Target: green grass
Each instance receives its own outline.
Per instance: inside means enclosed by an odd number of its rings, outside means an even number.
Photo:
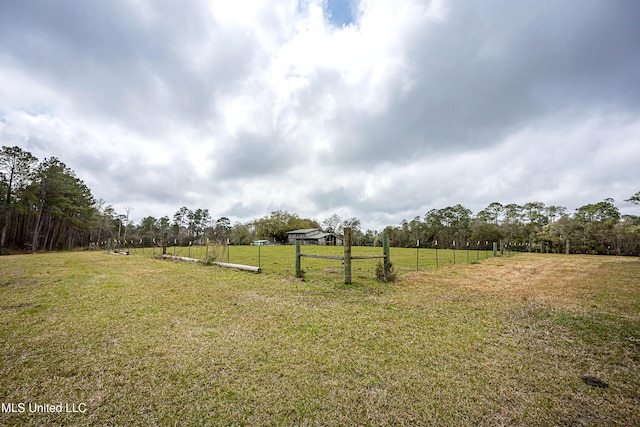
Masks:
[[[288,275],[295,275],[295,246],[289,245],[280,246],[238,246],[216,247],[210,246],[208,250],[203,246],[181,247],[167,247],[167,254],[202,259],[215,254],[217,261],[262,267],[263,272]],[[390,248],[391,260],[397,272],[402,273],[419,270],[438,268],[454,264],[474,263],[494,256],[491,250],[439,250],[423,248]],[[302,257],[302,267],[308,280],[331,281],[338,282],[343,281],[343,265],[341,260],[332,260]],[[352,272],[355,283],[370,280],[375,277],[375,268],[380,259],[352,260]],[[301,253],[342,256],[344,250],[343,246],[301,246]],[[353,246],[352,255],[383,255],[382,247],[363,247]],[[132,254],[146,256],[161,253],[161,249],[139,248],[130,250]]]
[[[519,425],[640,425],[640,293],[640,262],[636,259],[608,257],[521,255],[410,273],[394,284],[381,284],[369,279],[350,286],[331,281],[298,281],[289,274],[253,274],[198,264],[173,262],[138,256],[122,257],[99,252],[0,257],[0,403],[86,403],[86,414],[0,413],[0,425]],[[581,382],[581,375],[593,375],[611,384],[607,389],[592,388]]]

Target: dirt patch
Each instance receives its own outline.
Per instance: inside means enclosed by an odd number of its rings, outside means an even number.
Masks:
[[[438,283],[450,286],[467,288],[476,291],[526,298],[562,300],[573,300],[577,297],[587,297],[596,291],[598,284],[593,282],[592,277],[601,273],[603,265],[612,261],[614,257],[545,255],[533,254],[523,254],[512,257],[493,258],[478,264],[448,266],[438,270],[429,270],[407,274],[405,278],[413,283]],[[638,262],[638,258],[627,258],[615,257],[616,262]]]

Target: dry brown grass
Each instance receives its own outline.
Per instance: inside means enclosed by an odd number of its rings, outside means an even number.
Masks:
[[[512,258],[495,258],[476,265],[410,274],[405,277],[409,292],[405,294],[407,304],[427,301],[416,294],[437,288],[441,291],[431,297],[432,302],[440,299],[465,302],[469,299],[482,301],[485,310],[498,314],[503,319],[488,328],[485,343],[491,354],[483,363],[482,372],[493,386],[484,395],[502,401],[498,409],[483,421],[488,425],[640,425],[640,285],[640,261],[636,258],[523,254]],[[588,374],[605,379],[611,386],[606,389],[595,389],[585,385],[580,377]]]
[[[636,267],[639,259],[628,257],[600,257],[575,255],[570,257],[558,255],[521,254],[513,258],[491,258],[479,264],[447,267],[443,270],[429,270],[406,275],[407,282],[424,283],[436,281],[443,284],[491,294],[519,298],[526,298],[571,304],[593,298],[601,291],[606,283],[606,273],[611,265],[615,265]]]
[[[0,414],[0,425],[570,425],[640,425],[640,292],[640,262],[631,258],[525,255],[408,274],[395,284],[363,283],[355,286],[303,281],[276,275],[257,275],[198,265],[101,254],[74,253],[0,258],[0,402],[86,402],[86,414]],[[605,390],[583,384],[582,375],[594,375],[610,384]]]

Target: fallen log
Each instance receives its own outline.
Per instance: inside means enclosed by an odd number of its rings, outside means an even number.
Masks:
[[[236,264],[219,262],[214,262],[215,265],[226,268],[233,268],[245,271],[249,271],[258,273],[262,272],[260,267],[249,266],[240,264]]]
[[[262,272],[260,267],[249,266],[240,264],[236,264],[219,262],[214,262],[215,265],[226,268],[233,268],[245,271],[248,271],[258,273]],[[192,262],[205,262],[204,260],[186,257],[176,256],[172,255],[168,255],[164,254],[166,255],[162,255],[162,258]]]
[[[129,252],[113,251],[112,251],[108,253],[111,253],[109,254],[118,255],[129,255]]]
[[[165,255],[167,254],[161,256],[164,258],[178,260],[192,262],[203,262],[203,260],[193,258],[170,255]]]

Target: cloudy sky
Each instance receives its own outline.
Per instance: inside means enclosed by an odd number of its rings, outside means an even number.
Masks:
[[[485,1],[369,0],[217,1],[151,0],[75,1],[1,1],[0,6],[0,145],[19,146],[41,159],[55,155],[73,169],[97,197],[105,200],[121,213],[129,206],[136,221],[147,215],[170,216],[180,207],[207,208],[215,219],[221,216],[244,222],[283,209],[321,221],[333,214],[359,217],[364,228],[381,228],[458,202],[476,212],[495,201],[505,204],[537,201],[573,209],[611,196],[623,213],[640,214],[640,208],[623,201],[640,189],[640,3],[636,0]]]

